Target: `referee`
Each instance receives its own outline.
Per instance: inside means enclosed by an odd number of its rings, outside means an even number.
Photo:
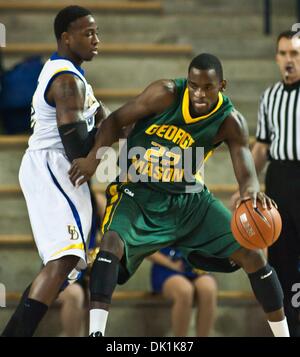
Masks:
[[[260,173],[269,159],[270,161],[266,176],[266,194],[273,198],[277,204],[283,221],[282,233],[278,241],[268,249],[269,262],[276,270],[285,294],[285,309],[291,336],[300,336],[299,310],[291,297],[297,292],[292,290],[293,285],[300,282],[300,157],[300,37],[295,37],[295,32],[285,31],[278,36],[277,45],[276,61],[281,72],[282,80],[265,90],[261,98],[258,119],[256,142],[252,150],[257,172]]]

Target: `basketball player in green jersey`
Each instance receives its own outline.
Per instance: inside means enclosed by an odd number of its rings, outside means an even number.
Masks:
[[[184,155],[180,156],[177,151],[204,147],[204,158],[208,157],[213,150],[224,141],[228,146],[242,199],[250,196],[255,207],[258,198],[264,206],[272,204],[270,199],[260,191],[251,154],[249,150],[247,126],[243,118],[236,113],[230,100],[222,94],[226,84],[220,60],[211,54],[201,54],[193,59],[189,67],[187,79],[167,80],[156,81],[149,86],[138,96],[110,115],[97,132],[95,144],[86,158],[74,160],[69,173],[71,181],[75,184],[80,185],[91,177],[100,161],[96,156],[98,149],[109,147],[121,137],[123,128],[135,124],[127,140],[128,152],[136,147],[145,148],[144,154],[131,157],[131,167],[135,170],[128,171],[127,182],[110,184],[107,190],[108,201],[103,226],[104,235],[101,242],[100,251],[92,267],[91,288],[90,336],[103,336],[112,294],[117,283],[124,283],[136,270],[145,257],[165,246],[175,246],[193,267],[211,271],[229,272],[242,268],[247,273],[255,295],[265,312],[274,336],[288,336],[289,334],[283,309],[283,293],[275,271],[268,263],[260,250],[248,250],[240,246],[232,235],[230,227],[231,214],[209,191],[206,187],[198,183],[196,179],[186,179],[184,172],[177,164],[184,161]],[[195,174],[198,163],[193,155],[192,170]],[[132,180],[133,173],[139,173],[140,181]]]

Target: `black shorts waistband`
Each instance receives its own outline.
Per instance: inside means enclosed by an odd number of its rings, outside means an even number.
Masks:
[[[271,159],[270,162],[273,165],[284,167],[289,167],[298,168],[296,167],[300,168],[300,161],[294,160],[275,160]]]

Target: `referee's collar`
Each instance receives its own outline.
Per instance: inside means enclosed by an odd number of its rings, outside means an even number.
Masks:
[[[287,84],[283,82],[283,84],[284,90],[289,91],[291,91],[300,87],[300,80],[297,81],[291,84]]]

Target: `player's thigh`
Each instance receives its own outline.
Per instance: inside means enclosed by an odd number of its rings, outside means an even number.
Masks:
[[[175,239],[176,233],[175,219],[174,214],[169,212],[169,206],[164,200],[165,196],[159,192],[153,191],[140,185],[126,184],[113,184],[108,187],[107,192],[107,204],[102,228],[105,235],[115,232],[122,241],[124,245],[124,257],[121,262],[127,270],[129,277],[133,274],[141,263],[144,258],[166,245],[171,245]]]
[[[25,197],[32,229],[34,238],[41,258],[45,266],[49,261],[54,261],[63,257],[74,255],[81,258],[78,263],[78,268],[85,268],[86,264],[86,255],[85,251],[87,238],[91,228],[91,218],[92,210],[89,189],[86,185],[77,189],[74,188],[68,178],[67,171],[70,165],[67,160],[61,152],[53,150],[54,151],[40,151],[28,152],[24,155],[20,169],[19,176],[21,186]]]
[[[232,254],[240,248],[239,244],[233,237],[230,226],[231,216],[231,212],[218,200],[213,197],[208,201],[207,208],[203,214],[203,216],[198,218],[199,224],[186,236],[177,245],[178,249],[182,252],[183,256],[196,268],[202,269],[206,271],[213,271],[228,272],[236,270],[238,267],[233,266],[234,262],[230,263],[229,259]]]

